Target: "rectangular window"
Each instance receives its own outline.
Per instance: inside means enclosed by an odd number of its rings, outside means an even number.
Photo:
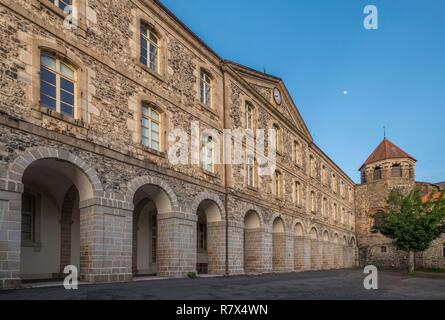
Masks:
[[[22,241],[35,242],[35,225],[36,203],[36,197],[26,192],[22,196],[22,220],[21,235]]]
[[[316,211],[316,196],[315,192],[311,192],[311,210],[314,214]]]
[[[140,55],[140,62],[151,70],[157,73],[159,72],[159,47],[158,42],[159,42],[158,38],[154,32],[151,28],[141,23],[140,34],[141,32]]]
[[[214,170],[213,164],[214,160],[214,145],[213,138],[211,137],[207,137],[207,140],[203,148],[201,165],[204,170],[208,172],[213,172]]]
[[[66,6],[71,6],[72,4],[72,0],[50,0],[48,1],[54,4],[54,5],[58,7],[62,10],[65,10]]]
[[[152,213],[151,218],[152,216],[151,227],[151,245],[152,263],[156,263],[157,261],[157,215],[154,213]]]
[[[274,193],[276,197],[281,198],[282,196],[282,180],[281,182],[282,176],[280,172],[276,172],[275,174],[274,189]]]
[[[253,130],[253,109],[251,105],[250,104],[246,104],[246,120],[245,118],[246,124],[246,129],[249,130]]]
[[[301,167],[302,165],[302,155],[301,146],[296,140],[294,143],[294,160],[297,165]]]
[[[254,172],[255,171],[254,164],[254,158],[248,156],[247,159],[246,171],[247,177],[247,186],[253,188],[255,183]]]
[[[202,223],[198,223],[197,226],[197,249],[200,250],[204,251],[207,250],[207,229],[206,224]]]
[[[201,70],[200,81],[200,98],[201,104],[208,108],[212,107],[211,106],[211,81],[210,77],[206,72],[202,71]]]
[[[297,206],[301,206],[301,183],[299,182],[295,182],[295,202]]]
[[[147,147],[156,151],[161,152],[161,116],[159,112],[151,106],[149,104],[143,103],[141,113],[141,126],[142,144]]]
[[[74,68],[70,66],[65,62],[56,58],[51,53],[42,52],[41,57],[40,80],[40,102],[42,106],[55,111],[69,116],[74,117],[74,113],[76,101],[75,91],[76,89],[76,76]]]

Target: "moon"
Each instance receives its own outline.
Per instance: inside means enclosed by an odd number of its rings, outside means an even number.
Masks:
[[[346,90],[344,90],[343,93],[344,95],[348,95],[348,91]]]

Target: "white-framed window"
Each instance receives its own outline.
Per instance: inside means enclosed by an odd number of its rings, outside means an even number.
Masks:
[[[40,102],[41,106],[51,109],[55,111],[71,117],[75,117],[75,110],[77,99],[76,95],[77,81],[76,69],[67,62],[59,58],[55,54],[42,50],[40,58]]]
[[[298,180],[297,182],[296,180],[294,190],[295,196],[294,194],[295,203],[297,206],[301,206],[301,197],[302,189],[301,184]]]
[[[211,173],[214,171],[214,142],[212,137],[208,135],[205,139],[202,156],[201,166],[203,170],[204,170]]]
[[[66,7],[72,5],[72,0],[47,0],[52,3],[56,6],[62,10],[65,10]]]
[[[159,39],[158,37],[152,28],[143,23],[141,23],[140,31],[141,35],[140,40],[140,62],[154,72],[159,73]]]
[[[276,171],[275,173],[274,186],[274,195],[279,198],[283,197],[282,196],[282,175],[280,171]]]
[[[161,115],[158,110],[151,105],[147,103],[142,103],[141,112],[141,137],[142,145],[156,151],[161,152]]]
[[[246,170],[246,174],[247,186],[253,188],[255,185],[255,161],[253,157],[251,156],[247,156]]]
[[[201,69],[200,76],[200,100],[201,104],[208,108],[212,108],[212,97],[211,99],[212,91],[212,81],[211,77],[206,71],[202,70]]]
[[[248,130],[254,130],[254,111],[253,107],[250,103],[246,103],[245,109],[246,107],[245,118],[245,128]]]

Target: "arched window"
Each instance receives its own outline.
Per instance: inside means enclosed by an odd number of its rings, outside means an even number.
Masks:
[[[214,141],[212,136],[206,136],[204,142],[203,155],[201,163],[202,169],[208,172],[212,173],[214,170]]]
[[[282,196],[282,175],[280,171],[276,171],[275,173],[274,186],[274,194],[277,198],[281,198]]]
[[[141,141],[144,146],[156,151],[161,152],[161,115],[158,110],[151,105],[144,102],[141,108]]]
[[[212,97],[211,99],[212,91],[212,80],[210,74],[203,70],[201,70],[200,77],[200,101],[202,105],[208,108],[212,108]]]
[[[140,56],[140,60],[142,64],[146,66],[151,70],[157,73],[159,72],[159,41],[158,37],[154,31],[152,27],[149,26],[144,23],[141,23],[140,31],[141,35],[140,42],[141,40]]]
[[[69,116],[74,117],[77,98],[76,95],[77,80],[76,73],[76,69],[66,61],[52,53],[47,51],[42,51],[41,55],[40,78],[40,102],[42,106],[55,111]]]
[[[310,176],[314,178],[316,177],[316,166],[315,159],[311,154],[310,159]]]
[[[323,198],[323,215],[324,217],[328,217],[329,213],[328,215],[328,202],[327,198]]]
[[[392,177],[402,177],[402,168],[400,164],[395,164],[392,166],[391,173]]]
[[[323,185],[326,185],[327,184],[327,180],[328,176],[327,175],[327,170],[325,165],[322,165],[321,179],[322,179],[321,181]]]
[[[382,168],[378,166],[374,168],[373,180],[376,181],[381,180],[382,178]]]
[[[50,0],[48,1],[52,3],[56,6],[62,10],[65,10],[66,6],[72,5],[72,0]]]
[[[301,206],[301,189],[301,183],[297,181],[295,183],[295,202],[297,206]]]
[[[311,194],[311,211],[314,213],[316,213],[316,195],[314,191],[312,191]]]
[[[341,181],[340,188],[340,194],[342,198],[345,198],[345,186],[343,181]]]
[[[253,107],[250,103],[246,102],[245,106],[246,110],[245,115],[245,129],[248,130],[254,130],[254,111]]]

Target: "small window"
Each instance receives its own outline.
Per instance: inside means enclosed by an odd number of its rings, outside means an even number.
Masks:
[[[381,249],[381,253],[387,253],[387,247],[386,246],[382,246]]]
[[[211,91],[212,93],[211,86],[211,79],[210,75],[206,72],[202,70],[201,69],[200,80],[200,101],[202,105],[208,108],[211,108]]]
[[[248,156],[247,159],[246,169],[247,179],[247,186],[253,188],[255,184],[255,162],[253,157],[252,156]]]
[[[76,98],[76,73],[75,68],[63,60],[57,58],[51,53],[43,51],[41,55],[40,80],[40,102],[42,106],[55,111],[69,116],[74,117]]]
[[[197,226],[197,249],[201,251],[206,251],[207,249],[207,227],[205,223],[198,223]]]
[[[361,173],[361,180],[362,184],[366,184],[367,182],[367,175],[365,170],[364,169]]]
[[[161,151],[161,115],[157,110],[147,103],[143,103],[141,113],[141,124],[142,144],[146,147],[159,152]]]
[[[151,218],[152,218],[151,229],[152,233],[151,234],[152,240],[151,244],[152,244],[151,250],[152,254],[152,263],[156,263],[157,261],[157,217],[156,213],[152,213]]]
[[[294,160],[297,165],[301,167],[302,165],[302,149],[300,143],[298,141],[294,141]]]
[[[409,168],[409,175],[410,179],[413,179],[415,174],[414,169],[413,165],[412,167],[411,165]]]
[[[66,7],[72,5],[72,0],[50,0],[48,1],[52,3],[56,6],[62,10],[65,10]]]
[[[327,198],[323,198],[323,215],[324,217],[328,217],[328,202]]]
[[[159,40],[152,28],[142,23],[140,30],[141,35],[140,62],[151,70],[157,73],[159,72]]]
[[[391,173],[392,177],[402,177],[402,168],[400,164],[394,164],[392,167]]]
[[[274,193],[276,197],[281,198],[282,196],[282,176],[281,172],[277,171],[275,173],[274,189]]]
[[[379,211],[373,215],[374,222],[373,226],[375,227],[373,228],[378,228],[382,226],[385,222],[386,217],[385,212],[381,211]]]
[[[214,171],[214,144],[213,137],[209,136],[206,139],[205,144],[203,150],[203,156],[201,165],[204,170],[211,173]]]
[[[22,218],[21,235],[22,241],[33,242],[35,241],[35,226],[36,204],[36,197],[25,191],[22,196]]]
[[[337,178],[335,174],[333,174],[332,177],[332,191],[335,193],[337,193]]]
[[[383,179],[382,178],[382,171],[381,167],[376,167],[374,170],[373,178],[375,182],[376,181]]]
[[[246,103],[246,107],[245,122],[245,128],[248,130],[253,130],[254,128],[254,119],[253,115],[254,111],[252,106],[250,103]]]
[[[310,173],[311,177],[315,178],[316,176],[316,167],[315,158],[312,156],[310,156]]]

